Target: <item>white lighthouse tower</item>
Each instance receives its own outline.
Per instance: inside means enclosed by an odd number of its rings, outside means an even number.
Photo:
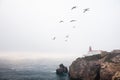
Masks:
[[[98,54],[100,54],[104,51],[100,50],[93,50],[91,46],[89,46],[89,50],[87,54],[83,55],[86,56],[90,56]]]
[[[92,51],[92,47],[90,45],[89,47],[89,52],[91,52]]]
[[[91,55],[100,54],[104,51],[100,50],[92,50],[92,47],[90,45],[89,48],[88,54]]]

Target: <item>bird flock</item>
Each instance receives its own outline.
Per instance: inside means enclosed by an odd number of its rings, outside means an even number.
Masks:
[[[85,8],[84,10],[83,8],[83,13],[87,13],[85,12],[90,11],[90,8]],[[69,37],[69,35],[66,35],[65,38],[65,42],[67,42]],[[77,8],[77,6],[74,6],[70,9],[73,10]],[[68,22],[73,23],[71,22],[76,22],[78,20],[71,20]],[[55,36],[51,38],[53,39],[51,40],[56,40],[56,36]],[[60,20],[59,23],[64,23],[64,21],[62,20]],[[76,28],[76,26],[73,26],[73,28]]]

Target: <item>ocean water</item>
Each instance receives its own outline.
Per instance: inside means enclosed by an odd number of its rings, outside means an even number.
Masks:
[[[0,60],[0,80],[69,80],[68,75],[64,76],[60,76],[56,75],[55,69],[56,70],[58,68],[59,64],[63,63],[65,66],[69,67],[70,63],[71,65],[71,60],[55,60],[57,59],[51,60],[44,59],[40,60],[24,60],[14,61],[4,60]]]

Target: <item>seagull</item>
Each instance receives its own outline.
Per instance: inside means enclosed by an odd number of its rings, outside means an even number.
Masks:
[[[65,40],[66,43],[68,40]]]
[[[60,23],[65,22],[61,20],[61,21],[58,22]]]
[[[64,36],[67,38],[69,38],[69,35]]]
[[[77,20],[72,20],[69,22],[75,22]]]
[[[55,40],[56,38],[57,37],[53,37],[52,40]]]
[[[87,9],[82,9],[84,10],[83,13],[86,13],[84,12],[89,11],[89,8],[85,8]]]
[[[74,6],[70,9],[72,10],[78,7]]]
[[[73,26],[73,28],[76,28],[76,26]]]

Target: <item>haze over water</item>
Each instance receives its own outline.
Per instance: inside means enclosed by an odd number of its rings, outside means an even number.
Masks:
[[[28,59],[14,60],[10,60],[0,59],[0,80],[69,80],[68,77],[69,76],[60,76],[56,75],[56,69],[57,69],[59,65],[57,65],[62,63],[68,67],[69,67],[70,63],[71,65],[71,60],[67,59],[69,60],[63,59],[59,60],[55,59],[37,59],[39,60],[32,59]]]

